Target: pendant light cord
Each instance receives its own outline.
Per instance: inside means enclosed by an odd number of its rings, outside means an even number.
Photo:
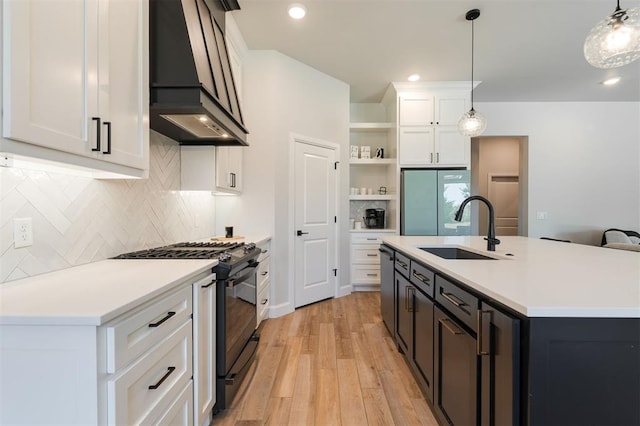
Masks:
[[[475,19],[471,21],[472,25],[472,38],[471,36],[472,42],[471,63],[471,81],[472,85],[471,92],[471,108],[472,112],[474,110],[473,106],[474,94],[474,23]]]

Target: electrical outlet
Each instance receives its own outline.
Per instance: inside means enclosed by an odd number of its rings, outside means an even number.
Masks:
[[[13,220],[14,228],[14,247],[17,248],[25,247],[33,245],[33,235],[32,218],[17,218]]]
[[[543,211],[538,211],[536,214],[536,218],[539,220],[546,220],[548,216],[548,213]]]

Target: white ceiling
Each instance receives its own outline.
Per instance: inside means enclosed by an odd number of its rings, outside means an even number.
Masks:
[[[249,48],[276,50],[349,84],[351,88],[351,102],[378,102],[391,81],[405,81],[410,73],[420,73],[422,81],[471,80],[471,22],[464,20],[468,9],[479,8],[482,14],[475,22],[475,52],[474,79],[482,82],[473,94],[476,101],[640,101],[640,60],[624,67],[611,70],[596,69],[587,63],[582,53],[584,39],[595,23],[612,13],[616,5],[614,0],[347,0],[240,0],[241,10],[232,13]],[[287,14],[288,5],[295,2],[304,4],[309,11],[302,21],[291,20]],[[616,87],[606,87],[599,83],[614,74],[623,78]],[[640,7],[640,0],[620,0],[622,8]]]

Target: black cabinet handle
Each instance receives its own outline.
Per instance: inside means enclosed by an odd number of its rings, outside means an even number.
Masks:
[[[96,148],[92,148],[92,151],[101,151],[101,121],[100,117],[92,117],[92,120],[97,122],[97,126],[96,127],[97,131],[96,138]]]
[[[265,305],[268,301],[268,299],[263,299],[261,302],[262,305]]]
[[[465,305],[464,301],[461,300],[456,297],[452,294],[451,293],[441,292],[442,296],[457,307],[461,307]]]
[[[455,335],[459,335],[464,333],[463,332],[453,324],[451,322],[448,318],[440,318],[439,321],[448,331]]]
[[[169,311],[167,314],[167,315],[157,322],[148,324],[148,327],[152,328],[160,326],[163,323],[176,314],[177,313],[173,311]]]
[[[148,386],[148,389],[153,390],[158,389],[165,380],[175,371],[176,367],[172,366],[170,366],[165,374],[156,384]]]
[[[268,271],[265,271],[261,273],[262,276],[266,276],[268,273]]]
[[[393,261],[393,253],[390,252],[382,248],[379,248],[379,250],[380,252],[385,254],[389,256],[390,257],[389,260]]]
[[[412,274],[415,277],[422,282],[426,284],[428,284],[431,280],[422,274],[414,270]]]
[[[479,356],[490,355],[491,346],[488,351],[483,351],[482,345],[483,337],[483,323],[482,319],[484,314],[488,314],[491,315],[493,311],[491,310],[477,310],[477,331],[476,350],[476,354]]]
[[[304,232],[300,230],[297,230],[297,236],[301,236],[306,234],[310,234],[308,232]]]
[[[202,287],[200,288],[207,288],[211,286],[215,283],[216,283],[216,281],[218,280],[214,279],[208,284],[200,286]]]
[[[103,154],[111,154],[111,122],[104,122],[103,125],[105,125],[107,128],[107,149],[106,151],[102,151]]]
[[[367,256],[370,257],[375,257],[379,255],[375,254],[372,254],[368,253]]]

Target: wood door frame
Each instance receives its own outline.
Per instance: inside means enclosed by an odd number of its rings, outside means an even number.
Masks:
[[[289,250],[288,257],[289,261],[288,276],[288,284],[289,302],[295,311],[295,242],[296,238],[295,234],[296,230],[295,217],[295,166],[294,162],[295,158],[295,149],[296,143],[302,143],[328,149],[333,150],[335,161],[339,162],[340,156],[340,145],[336,143],[291,132],[289,136],[289,186],[288,190],[290,195],[288,210],[290,219],[288,226],[288,232],[289,236],[288,241]],[[340,296],[340,285],[343,269],[340,263],[340,245],[339,243],[341,234],[339,226],[334,226],[334,259],[337,271],[333,294],[333,298]],[[339,166],[336,170],[335,189],[334,187],[335,196],[336,216],[341,218],[339,190],[341,179]]]

